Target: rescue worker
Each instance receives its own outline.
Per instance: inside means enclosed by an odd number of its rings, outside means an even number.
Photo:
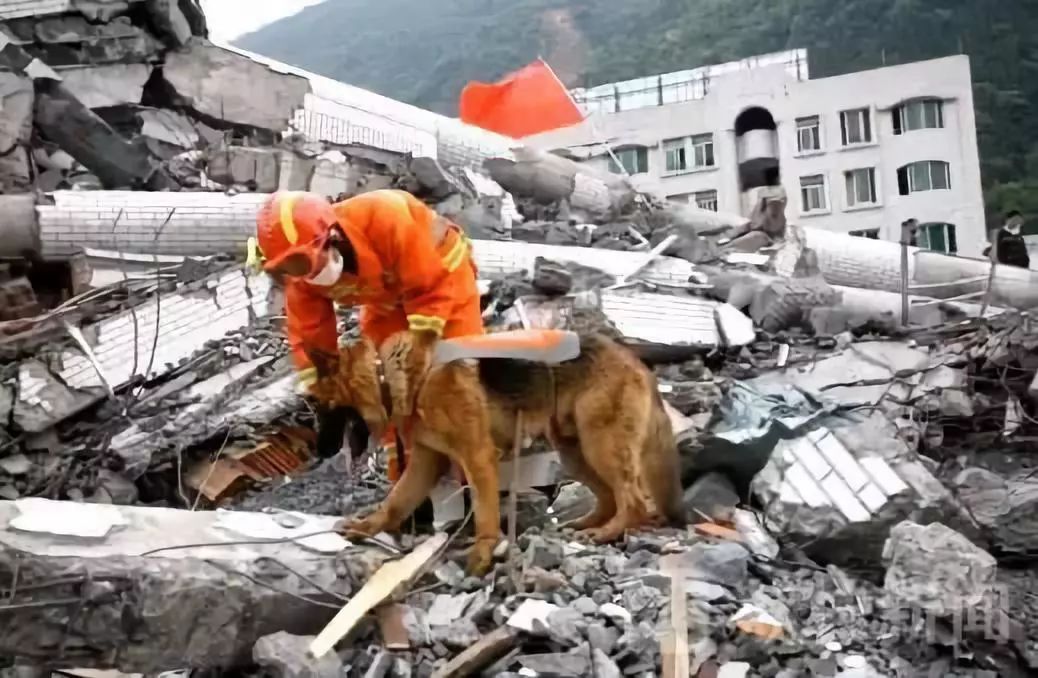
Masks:
[[[306,351],[310,348],[337,354],[338,339],[334,304],[360,307],[360,330],[379,347],[389,336],[401,331],[415,332],[423,354],[415,358],[427,370],[435,340],[483,333],[480,301],[470,243],[463,231],[407,192],[387,189],[365,193],[333,204],[317,194],[305,192],[277,192],[269,198],[257,213],[257,253],[264,270],[284,280],[288,339],[302,387],[312,388],[319,376]],[[388,475],[394,484],[402,474],[396,448],[398,436],[391,424],[382,436],[381,445],[388,454]],[[319,424],[319,438],[330,438],[320,434],[325,422]],[[335,448],[341,441],[341,428]]]

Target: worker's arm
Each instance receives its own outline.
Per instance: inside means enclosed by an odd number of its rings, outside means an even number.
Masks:
[[[300,281],[290,280],[286,283],[285,296],[287,336],[294,364],[298,372],[300,385],[308,389],[317,382],[318,374],[309,353],[316,351],[332,356],[338,356],[338,340],[335,311],[332,301],[315,293],[307,284]]]
[[[408,322],[409,336],[391,344],[398,347],[382,357],[393,402],[394,417],[408,417],[412,412],[416,388],[429,368],[434,344],[442,334],[456,302],[453,295],[451,271],[464,259],[461,252],[440,253],[436,234],[444,231],[436,228],[433,223],[441,217],[410,194],[397,194],[394,200],[386,200],[376,212],[384,238],[386,263],[398,278],[401,291],[401,302]],[[467,246],[459,240],[459,247]]]
[[[461,258],[450,253],[441,254],[434,232],[443,234],[443,229],[435,229],[432,223],[443,218],[408,193],[405,199],[409,209],[401,209],[395,206],[393,211],[399,220],[392,230],[392,254],[402,293],[402,304],[411,330],[417,332],[428,332],[437,337],[441,335],[456,302],[452,294],[449,264],[454,263],[454,269]],[[459,240],[458,247],[465,247],[464,243]]]

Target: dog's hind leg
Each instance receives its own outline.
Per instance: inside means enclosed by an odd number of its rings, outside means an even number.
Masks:
[[[595,496],[596,502],[595,507],[585,515],[566,523],[562,527],[583,530],[602,526],[614,516],[617,508],[612,490],[586,461],[578,441],[573,439],[564,439],[551,435],[551,442],[558,452],[561,463],[567,472],[575,479],[586,486]]]
[[[585,531],[585,535],[598,542],[613,541],[621,537],[626,530],[643,526],[648,520],[648,508],[641,488],[639,454],[645,441],[647,412],[629,399],[619,398],[618,394],[597,392],[587,395],[577,407],[576,417],[580,438],[580,447],[586,462],[610,489],[615,501],[616,510],[613,516],[601,526]]]
[[[348,536],[352,534],[371,536],[383,531],[392,532],[398,530],[402,522],[409,517],[429,494],[439,478],[449,468],[449,459],[444,455],[428,447],[416,443],[409,462],[399,480],[393,487],[387,497],[375,512],[364,518],[357,520],[344,520],[339,529]]]
[[[462,468],[468,481],[474,492],[475,541],[468,555],[467,571],[470,575],[481,576],[487,572],[492,564],[494,550],[500,540],[500,503],[497,453],[488,434],[482,441],[469,450],[459,450],[454,459]]]
[[[683,501],[683,491],[681,475],[681,463],[671,423],[661,403],[659,408],[654,408],[641,458],[645,481],[654,502],[658,516],[658,521],[673,527],[684,527],[687,523],[687,516]]]

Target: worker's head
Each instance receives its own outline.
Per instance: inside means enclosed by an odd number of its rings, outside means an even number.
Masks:
[[[1010,231],[1018,232],[1023,225],[1024,221],[1022,214],[1016,210],[1012,210],[1006,214],[1005,224]]]
[[[297,191],[281,191],[273,194],[264,202],[257,215],[257,243],[263,259],[263,270],[279,277],[300,278],[317,285],[329,286],[335,284],[343,272],[356,273],[356,259],[354,251],[331,205],[325,198],[313,193]]]

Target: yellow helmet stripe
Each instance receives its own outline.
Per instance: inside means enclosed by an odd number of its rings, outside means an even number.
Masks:
[[[296,191],[286,193],[282,199],[280,205],[280,216],[279,221],[283,232],[289,243],[293,245],[297,244],[299,236],[294,221],[293,214],[295,205],[302,196],[302,192]]]

